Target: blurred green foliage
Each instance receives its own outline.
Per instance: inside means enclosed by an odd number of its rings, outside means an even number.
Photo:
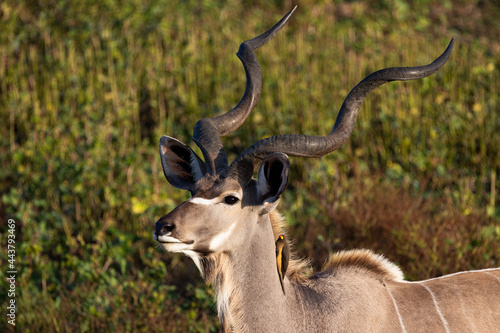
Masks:
[[[183,256],[161,253],[152,239],[154,222],[186,198],[187,194],[172,188],[163,177],[157,150],[158,138],[165,133],[188,143],[196,120],[224,112],[236,105],[245,87],[244,69],[234,55],[240,43],[266,30],[293,6],[290,1],[259,1],[253,2],[137,0],[33,1],[3,1],[0,5],[0,167],[0,240],[5,248],[7,217],[16,220],[18,328],[27,331],[217,331],[213,290],[203,284],[193,264]],[[292,159],[291,183],[279,207],[287,218],[298,252],[319,267],[331,252],[342,248],[369,247],[401,265],[409,279],[421,279],[465,269],[499,266],[500,250],[500,92],[499,4],[464,0],[407,2],[398,0],[334,2],[302,0],[288,27],[258,53],[264,79],[260,103],[243,127],[223,139],[231,160],[259,138],[281,133],[329,134],[338,108],[350,89],[367,74],[383,67],[427,64],[442,52],[453,34],[458,38],[451,58],[437,75],[413,82],[388,84],[371,93],[365,102],[350,142],[338,151],[320,159]],[[0,278],[5,281],[6,255],[0,257]],[[4,287],[0,299],[8,299]]]

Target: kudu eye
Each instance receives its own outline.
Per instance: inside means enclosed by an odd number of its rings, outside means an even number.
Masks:
[[[230,195],[228,196],[226,196],[223,201],[224,201],[225,204],[232,205],[236,204],[239,200],[237,197]]]

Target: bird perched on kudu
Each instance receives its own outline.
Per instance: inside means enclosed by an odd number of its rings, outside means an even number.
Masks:
[[[284,282],[283,282],[288,266],[290,255],[290,248],[288,243],[286,240],[284,235],[279,235],[276,241],[276,258],[277,268],[283,293],[285,294]]]

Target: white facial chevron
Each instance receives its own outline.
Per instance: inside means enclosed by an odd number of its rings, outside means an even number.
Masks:
[[[209,246],[210,250],[214,251],[228,239],[231,235],[236,225],[236,222],[229,226],[228,230],[219,234],[212,239]]]
[[[212,205],[218,202],[220,200],[217,198],[210,199],[200,198],[192,198],[188,200],[190,203],[204,205]]]

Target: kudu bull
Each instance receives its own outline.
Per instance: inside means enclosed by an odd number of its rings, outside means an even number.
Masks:
[[[448,59],[453,47],[453,38],[443,54],[430,64],[419,67],[399,67],[382,69],[366,77],[349,93],[340,110],[332,132],[326,137],[299,135],[280,135],[261,140],[250,147],[229,165],[220,137],[227,135],[242,125],[257,103],[261,89],[261,70],[254,51],[276,35],[292,15],[294,8],[273,27],[262,35],[242,43],[237,54],[245,69],[247,82],[245,93],[239,104],[226,114],[198,121],[194,127],[193,140],[202,151],[204,162],[185,144],[171,137],[163,136],[160,140],[160,156],[166,178],[173,186],[191,192],[191,198],[157,221],[154,237],[165,250],[173,252],[181,252],[191,257],[205,279],[216,287],[217,307],[222,331],[249,332],[500,332],[500,269],[494,269],[459,273],[419,282],[406,282],[400,269],[384,258],[367,250],[344,251],[334,255],[326,265],[326,270],[311,276],[303,276],[304,263],[292,257],[281,285],[276,264],[275,241],[283,231],[284,224],[279,214],[273,211],[287,185],[289,170],[288,155],[306,157],[320,157],[339,148],[348,138],[353,130],[361,104],[370,91],[386,82],[418,79],[429,76],[439,70]],[[254,170],[260,163],[257,180],[252,178]]]

